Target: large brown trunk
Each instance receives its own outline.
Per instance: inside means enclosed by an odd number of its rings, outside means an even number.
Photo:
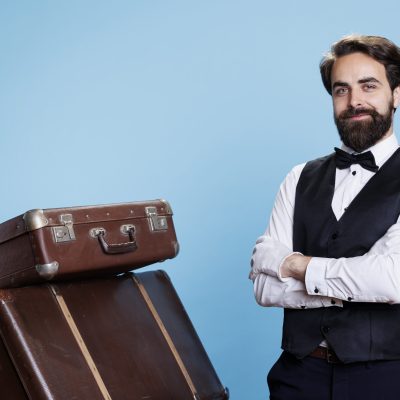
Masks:
[[[228,399],[227,393],[221,384],[209,359],[166,273],[162,271],[134,274],[130,273],[115,277],[49,284],[0,290],[0,332],[28,398],[38,400],[84,399],[143,400]]]

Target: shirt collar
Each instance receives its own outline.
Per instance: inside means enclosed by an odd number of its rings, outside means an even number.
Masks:
[[[371,151],[374,156],[376,164],[380,168],[397,149],[399,145],[397,138],[394,133],[388,137],[369,148],[362,152],[363,153],[367,151]],[[349,153],[354,153],[353,149],[343,144],[342,145],[341,149]]]

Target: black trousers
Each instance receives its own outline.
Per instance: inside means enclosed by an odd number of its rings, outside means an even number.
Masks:
[[[322,359],[309,357],[299,360],[287,352],[283,352],[268,374],[267,380],[270,391],[270,400],[400,400],[400,360],[386,361],[360,362],[348,364],[331,364]]]

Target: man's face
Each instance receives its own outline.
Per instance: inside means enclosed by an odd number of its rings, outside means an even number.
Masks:
[[[365,150],[392,133],[393,108],[398,107],[400,100],[400,86],[392,92],[387,79],[384,65],[369,56],[362,53],[354,53],[338,58],[334,63],[331,75],[334,117],[342,142],[358,152]]]

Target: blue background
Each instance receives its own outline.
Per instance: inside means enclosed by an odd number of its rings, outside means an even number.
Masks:
[[[232,400],[257,400],[267,398],[266,373],[279,354],[282,310],[259,307],[254,301],[251,282],[247,279],[251,251],[255,240],[265,229],[279,184],[293,165],[329,153],[338,141],[332,118],[331,100],[320,82],[318,63],[332,42],[349,33],[380,34],[400,43],[397,1],[290,1],[274,2],[257,0],[151,1],[39,1],[0,0],[0,141],[2,182],[0,220],[4,221],[29,209],[110,203],[159,198],[168,198],[175,213],[174,219],[181,248],[178,258],[146,269],[163,268],[169,273],[223,384],[229,387]]]

